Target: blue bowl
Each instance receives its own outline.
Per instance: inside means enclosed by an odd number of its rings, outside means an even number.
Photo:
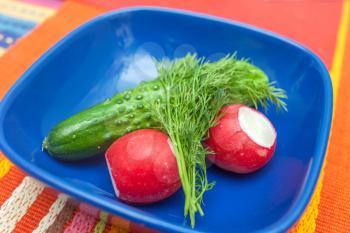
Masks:
[[[109,212],[161,231],[171,232],[283,232],[293,225],[302,214],[311,197],[322,167],[330,128],[332,112],[332,87],[328,72],[318,57],[303,47],[283,37],[247,25],[202,15],[179,11],[151,8],[132,8],[113,12],[96,18],[80,27],[64,38],[41,57],[17,82],[6,95],[1,105],[0,120],[0,138],[1,148],[12,161],[31,175],[59,190]],[[211,166],[208,170],[210,181],[216,180],[216,187],[205,196],[205,217],[197,217],[196,226],[193,230],[183,218],[183,195],[181,190],[169,199],[156,204],[144,206],[131,206],[121,202],[115,197],[103,156],[76,163],[65,163],[57,161],[41,150],[41,144],[44,137],[55,124],[72,115],[109,97],[125,88],[137,85],[140,81],[155,78],[156,72],[152,57],[170,59],[183,56],[189,52],[204,56],[211,61],[236,51],[239,57],[249,58],[252,63],[263,69],[278,86],[285,89],[288,95],[288,113],[278,113],[270,109],[267,114],[277,129],[278,141],[276,153],[271,162],[261,170],[249,175],[235,175]]]

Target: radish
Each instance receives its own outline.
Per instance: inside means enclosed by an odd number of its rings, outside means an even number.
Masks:
[[[127,134],[116,140],[107,151],[105,155],[108,168],[112,181],[115,192],[118,198],[129,203],[142,204],[153,203],[165,199],[177,191],[181,186],[176,159],[172,150],[168,136],[160,131],[152,129],[141,129]]]
[[[214,154],[208,156],[209,160],[221,168],[230,171],[238,173],[249,173],[257,170],[265,165],[272,157],[274,153],[276,145],[276,132],[271,122],[261,113],[256,110],[240,104],[226,106],[220,110],[221,117],[216,125],[209,130],[209,138],[204,142]]]

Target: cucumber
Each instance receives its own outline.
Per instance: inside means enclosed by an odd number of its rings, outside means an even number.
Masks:
[[[109,146],[118,138],[128,133],[137,129],[148,128],[159,128],[159,123],[153,119],[151,114],[147,109],[146,105],[152,101],[161,101],[164,94],[164,89],[158,79],[153,81],[142,83],[132,90],[128,90],[118,93],[114,97],[74,115],[55,126],[44,140],[43,147],[51,155],[55,158],[68,161],[74,161],[84,159],[106,151]]]

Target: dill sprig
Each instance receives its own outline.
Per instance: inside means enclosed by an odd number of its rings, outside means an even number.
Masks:
[[[284,90],[274,87],[275,83],[271,83],[262,71],[245,60],[237,60],[234,55],[229,55],[213,63],[208,63],[202,58],[198,58],[194,55],[189,55],[172,63],[167,62],[158,64],[158,76],[163,86],[165,92],[164,101],[152,104],[151,109],[155,118],[161,123],[162,129],[166,131],[171,141],[176,158],[185,198],[184,211],[185,216],[189,216],[193,228],[195,224],[195,214],[205,215],[202,208],[204,193],[213,187],[214,182],[209,182],[207,178],[205,157],[209,152],[203,147],[202,142],[207,136],[209,128],[215,125],[217,118],[216,116],[222,106],[229,104],[240,103],[256,107],[261,106],[266,109],[272,102],[277,108],[286,109],[286,105],[283,100],[286,96]]]

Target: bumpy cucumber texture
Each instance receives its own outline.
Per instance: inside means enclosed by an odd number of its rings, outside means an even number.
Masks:
[[[137,129],[148,128],[154,128],[160,125],[152,119],[152,116],[147,109],[146,105],[153,101],[162,101],[162,97],[164,91],[159,80],[156,80],[141,84],[133,90],[128,90],[117,94],[112,98],[70,117],[53,128],[43,142],[43,148],[47,150],[52,156],[58,159],[71,161],[84,159],[106,151],[113,141],[127,133]]]

